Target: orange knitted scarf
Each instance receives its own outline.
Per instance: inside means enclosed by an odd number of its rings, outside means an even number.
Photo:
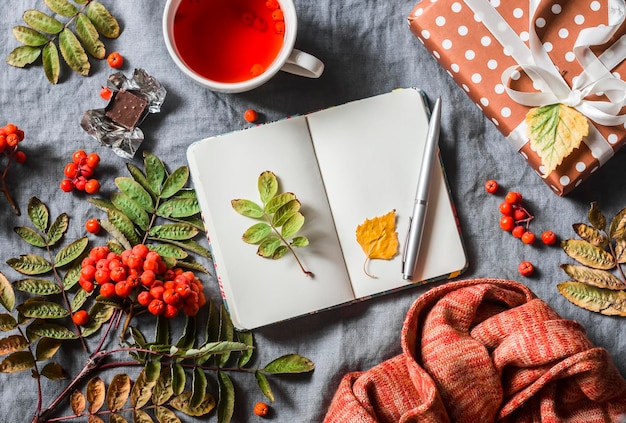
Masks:
[[[606,350],[594,347],[586,336],[584,328],[578,322],[563,319],[525,286],[514,281],[481,279],[452,282],[436,287],[419,297],[409,309],[401,334],[402,354],[380,364],[366,372],[348,373],[342,380],[325,418],[325,423],[418,422],[436,423],[451,422],[484,423],[495,422],[618,422],[626,412],[626,382],[614,365]]]

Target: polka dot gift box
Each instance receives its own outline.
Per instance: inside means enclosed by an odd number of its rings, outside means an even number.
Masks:
[[[626,84],[626,35],[624,0],[531,0],[527,1],[481,0],[423,0],[415,6],[408,17],[410,29],[467,94],[551,188],[557,195],[566,195],[600,167],[626,142]]]

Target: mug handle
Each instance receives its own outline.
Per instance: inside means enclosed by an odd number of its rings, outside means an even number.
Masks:
[[[315,57],[307,53],[294,48],[281,70],[292,74],[312,78],[319,78],[323,72],[325,64]]]

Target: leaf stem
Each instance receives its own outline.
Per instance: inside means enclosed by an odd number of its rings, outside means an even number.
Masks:
[[[9,155],[5,153],[5,154],[8,159],[6,166],[2,173],[1,178],[1,183],[2,187],[0,189],[4,194],[7,200],[14,211],[15,215],[20,216],[21,214],[19,207],[12,197],[8,188],[7,182],[6,181],[6,177],[11,164],[12,163],[13,153]]]
[[[271,227],[281,241],[288,249],[292,254],[304,274],[309,277],[314,277],[314,274],[310,271],[306,270],[293,248],[288,241],[284,238],[279,230],[273,225],[270,217],[265,214],[264,215],[268,222]]]

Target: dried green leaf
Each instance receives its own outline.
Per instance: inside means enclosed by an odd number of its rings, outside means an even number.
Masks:
[[[162,371],[162,366],[161,362],[157,360],[147,362],[144,368],[146,380],[148,382],[156,382]]]
[[[26,292],[37,295],[42,295],[44,296],[61,293],[61,288],[55,283],[51,281],[43,279],[28,278],[14,282],[14,288],[19,291]]]
[[[125,239],[127,240],[126,243],[130,242],[131,245],[135,245],[140,243],[141,241],[135,230],[133,222],[125,215],[118,211],[110,210],[107,214],[109,221],[123,234]],[[108,232],[118,240],[125,248],[127,247],[123,241],[123,239],[119,239],[105,228]],[[101,223],[102,226],[102,220]]]
[[[27,46],[38,47],[42,46],[48,42],[48,38],[44,35],[37,31],[29,27],[23,26],[14,26],[13,29],[13,33],[16,39],[21,43]]]
[[[206,375],[204,371],[199,367],[195,367],[193,371],[192,388],[192,395],[189,402],[190,407],[194,408],[200,405],[204,399],[206,391],[208,384]]]
[[[200,212],[199,204],[196,198],[173,198],[160,205],[156,213],[159,216],[167,218],[181,218],[193,216]]]
[[[188,253],[181,248],[175,245],[170,244],[170,241],[162,239],[163,243],[159,244],[149,244],[150,249],[157,252],[164,258],[172,258],[178,260],[184,259],[188,257]]]
[[[588,219],[592,226],[596,229],[602,231],[606,229],[607,220],[600,210],[596,202],[591,202],[590,209],[588,213]]]
[[[133,422],[136,423],[154,423],[153,419],[145,411],[138,409],[134,409],[133,412]]]
[[[276,194],[278,191],[278,181],[276,176],[273,172],[269,171],[263,171],[259,176],[257,185],[261,200],[263,204],[267,204]]]
[[[108,200],[100,198],[90,198],[86,200],[97,208],[105,212],[107,212],[111,210],[116,210],[117,212],[117,208]]]
[[[48,81],[53,84],[57,84],[59,79],[60,71],[60,60],[59,53],[58,49],[54,43],[49,43],[43,48],[42,55],[42,60],[44,72]]]
[[[37,361],[42,361],[47,360],[53,357],[57,352],[62,344],[63,341],[61,340],[49,338],[41,338],[37,344],[35,357]]]
[[[56,363],[47,363],[41,371],[41,374],[47,378],[56,381],[70,378],[68,374],[62,366]]]
[[[48,240],[48,244],[52,246],[56,244],[63,236],[67,230],[69,226],[69,216],[65,213],[61,213],[52,223],[49,229],[47,234]]]
[[[230,422],[234,413],[235,395],[233,384],[228,375],[222,371],[218,371],[217,374],[219,390],[219,395],[217,409],[218,407],[218,421],[223,422]]]
[[[185,240],[190,239],[198,235],[199,231],[191,225],[184,223],[172,223],[170,224],[166,224],[154,226],[150,229],[149,234],[152,237],[171,240]]]
[[[47,34],[57,34],[61,32],[64,28],[63,23],[52,17],[38,10],[31,9],[25,11],[22,16],[23,20],[30,26],[36,30],[43,32]]]
[[[39,320],[34,320],[27,328],[27,335],[29,339],[46,337],[61,340],[77,339],[79,337],[74,332],[59,324],[47,322]]]
[[[31,245],[42,248],[46,246],[46,242],[40,234],[34,230],[30,228],[26,227],[15,227],[14,230],[23,240]]]
[[[106,423],[101,418],[94,414],[90,415],[89,415],[87,423]]]
[[[202,256],[208,258],[212,257],[210,251],[205,248],[196,242],[192,240],[184,240],[180,241],[172,240],[158,239],[160,241],[179,247],[183,249]],[[189,255],[185,253],[176,252],[176,255],[169,255],[178,259],[184,259]],[[158,250],[157,245],[155,245],[153,249]]]
[[[119,177],[115,179],[115,184],[119,190],[135,201],[144,211],[150,212],[154,212],[154,200],[150,193],[138,182],[135,179],[127,177]]]
[[[131,406],[136,409],[141,408],[148,403],[152,396],[152,390],[156,384],[156,380],[149,381],[147,380],[145,368],[140,372],[133,386],[130,394],[130,398]]]
[[[7,264],[20,273],[27,275],[37,275],[44,274],[51,271],[53,267],[46,259],[40,256],[32,254],[26,254],[28,255],[23,255],[18,258],[14,258],[7,260]]]
[[[49,212],[47,206],[43,203],[36,197],[32,197],[29,201],[27,209],[28,215],[33,225],[43,233],[47,232],[49,220]]]
[[[12,66],[22,68],[33,63],[38,59],[42,52],[42,48],[38,47],[26,46],[19,46],[12,50],[9,54],[6,59],[6,63]]]
[[[74,390],[70,397],[70,405],[74,414],[79,417],[85,411],[86,405],[86,401],[85,397],[82,392],[78,390]]]
[[[103,59],[106,54],[106,49],[103,43],[99,38],[98,32],[93,24],[86,15],[79,13],[76,18],[75,26],[76,34],[83,44],[87,52],[97,59]]]
[[[281,258],[286,255],[289,251],[288,247],[283,245],[281,245],[281,246],[277,248],[271,258],[274,260],[280,259]]]
[[[587,225],[583,223],[578,223],[573,225],[573,229],[578,236],[596,246],[601,247],[608,245],[608,238],[599,230],[591,226]]]
[[[169,405],[175,409],[182,412],[187,415],[198,417],[206,415],[215,408],[215,398],[210,393],[206,392],[202,402],[198,406],[194,407],[190,406],[190,401],[192,393],[190,392],[186,392],[177,396],[170,401]]]
[[[15,293],[13,287],[4,274],[0,273],[0,303],[6,310],[10,312],[14,309],[15,305]]]
[[[262,207],[254,202],[250,200],[244,199],[233,199],[231,203],[232,208],[238,213],[244,216],[252,218],[260,218],[264,215]]]
[[[99,1],[91,1],[87,7],[86,12],[88,17],[92,22],[100,34],[107,38],[117,38],[120,32],[120,28],[118,22],[104,6]]]
[[[155,415],[159,423],[181,423],[181,420],[170,410],[162,406],[155,407]]]
[[[17,322],[13,316],[9,314],[3,313],[4,314],[0,314],[0,331],[5,332],[6,332],[10,331],[14,329],[18,326]]]
[[[86,390],[86,397],[88,405],[88,410],[90,414],[94,414],[101,408],[104,403],[106,395],[106,390],[104,381],[100,377],[95,377],[91,378],[87,383]]]
[[[59,48],[62,56],[70,68],[76,72],[84,76],[88,76],[90,69],[90,64],[86,52],[78,39],[70,29],[64,29],[59,35]]]
[[[256,370],[258,371],[255,371],[255,377],[257,381],[257,385],[258,385],[261,391],[269,400],[273,402],[274,400],[274,396],[269,383],[266,376],[260,371]]]
[[[184,352],[184,357],[188,358],[198,359],[203,357],[220,354],[221,355],[225,355],[231,352],[242,351],[253,348],[240,342],[220,341],[215,341],[213,342],[208,342],[198,349],[190,349]]]
[[[117,411],[123,408],[129,397],[131,389],[131,378],[126,374],[116,374],[110,383],[106,393],[106,405],[110,411]]]
[[[44,0],[44,2],[48,8],[57,14],[66,17],[71,17],[78,13],[78,9],[67,0]]]
[[[609,270],[615,266],[615,262],[613,256],[603,249],[592,244],[587,241],[583,240],[568,239],[561,242],[561,246],[566,254],[583,265],[597,269]]]
[[[239,356],[238,363],[239,367],[243,367],[248,364],[248,363],[252,357],[253,353],[254,340],[253,335],[251,331],[240,331],[235,333],[238,341],[252,348],[242,351]]]
[[[160,377],[157,380],[152,393],[152,402],[156,405],[163,405],[172,397],[173,393],[171,376],[170,372],[166,369],[162,369]]]
[[[583,266],[579,266],[567,264],[559,266],[572,278],[576,281],[581,282],[602,288],[617,290],[626,288],[626,286],[621,280],[611,273],[605,270],[595,269]]]
[[[261,371],[272,374],[290,374],[310,372],[314,370],[314,363],[307,358],[297,354],[288,354],[274,360],[267,364]]]
[[[159,316],[157,319],[156,333],[155,340],[155,344],[160,345],[170,345],[170,331],[169,320],[163,317],[164,316]]]
[[[114,313],[116,306],[108,304],[104,304],[100,302],[96,302],[89,311],[89,322],[82,327],[82,336],[87,337],[99,330],[102,325],[110,320]]]
[[[70,263],[80,257],[86,249],[88,245],[89,241],[87,237],[83,237],[74,241],[62,249],[56,254],[54,262],[55,267],[61,267],[66,265]]]
[[[93,291],[90,293],[81,288],[76,293],[72,299],[71,303],[70,308],[72,312],[75,312],[81,309],[93,292],[97,291]]]
[[[626,263],[626,238],[621,238],[615,241],[615,256],[616,262],[621,264]]]
[[[283,224],[281,229],[281,233],[284,238],[290,238],[296,234],[302,227],[304,223],[305,219],[303,215],[299,211],[292,216]]]
[[[4,359],[0,364],[0,372],[5,373],[15,373],[29,369],[34,367],[35,363],[31,354],[27,351],[20,351],[11,354]]]
[[[157,197],[157,193],[152,188],[146,176],[141,169],[131,163],[127,163],[127,168],[132,177],[136,182],[140,184],[143,189],[150,195],[153,200]],[[159,187],[160,189],[160,182]]]
[[[618,239],[626,237],[626,207],[617,213],[614,217],[611,222],[609,231],[609,235],[611,239]]]
[[[262,222],[253,225],[246,230],[242,236],[242,240],[247,243],[252,244],[257,244],[270,235],[271,231],[271,227],[267,224]]]
[[[128,422],[122,415],[115,413],[114,413],[110,415],[109,419],[109,423],[128,423]]]
[[[591,311],[607,315],[626,316],[626,291],[622,290],[612,290],[600,288],[579,282],[571,281],[560,283],[557,287],[560,293],[567,299],[574,304]]]
[[[166,175],[165,167],[163,163],[158,157],[153,154],[148,152],[144,152],[144,165],[146,174],[146,178],[150,188],[156,195],[160,194],[162,189],[162,185]]]
[[[183,367],[180,363],[172,363],[171,368],[172,388],[174,396],[178,396],[183,393],[185,387],[186,381],[186,375],[185,371]]]
[[[111,196],[111,200],[115,207],[123,213],[136,225],[143,230],[147,230],[150,224],[150,217],[143,207],[129,196],[123,193],[113,193]]]
[[[77,284],[80,278],[80,273],[82,269],[81,263],[77,261],[65,274],[63,277],[63,288],[66,292]]]
[[[276,250],[281,244],[281,240],[277,237],[273,236],[268,236],[261,241],[257,250],[257,255],[267,258],[271,258]]]
[[[292,239],[291,246],[296,247],[304,247],[308,245],[309,245],[309,241],[307,237],[301,236],[297,236],[299,237],[295,237]]]
[[[171,197],[178,193],[187,183],[189,176],[189,168],[186,166],[182,166],[177,169],[171,174],[167,177],[164,183],[160,196],[163,200]]]
[[[0,338],[0,355],[5,355],[26,349],[29,345],[27,340],[23,336],[18,334],[14,334],[9,336],[5,338]]]
[[[102,228],[112,236],[122,248],[121,247],[122,251],[126,249],[131,249],[132,247],[131,243],[115,224],[108,220],[101,220],[100,223]],[[128,228],[129,232],[132,229],[134,232],[134,228]],[[116,219],[120,216],[114,215]],[[113,252],[115,250],[110,248]]]
[[[297,200],[292,200],[280,207],[272,217],[272,225],[275,227],[280,227],[284,225],[286,221],[299,211],[301,207],[300,201],[296,199]]]
[[[55,302],[47,301],[38,301],[32,302],[25,303],[18,307],[18,309],[22,315],[30,318],[51,319],[60,319],[69,316],[69,312],[61,305]]]

